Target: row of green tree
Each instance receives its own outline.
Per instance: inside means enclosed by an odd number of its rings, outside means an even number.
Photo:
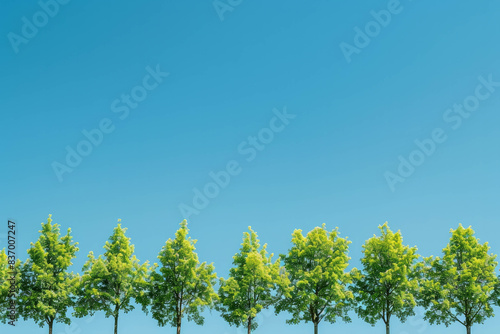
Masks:
[[[449,325],[456,322],[462,324],[470,334],[473,324],[480,324],[493,315],[493,305],[499,305],[499,277],[495,274],[496,256],[489,253],[489,244],[479,242],[472,229],[460,226],[454,230],[442,256],[423,258],[417,254],[417,248],[404,245],[401,232],[393,233],[387,223],[380,227],[380,235],[371,237],[363,246],[362,269],[347,270],[350,258],[348,252],[350,241],[340,236],[338,229],[328,231],[324,226],[315,228],[304,236],[301,230],[295,230],[292,235],[292,246],[287,253],[274,260],[266,245],[261,246],[257,234],[250,228],[244,235],[240,250],[233,257],[233,265],[227,279],[217,278],[213,264],[201,263],[195,251],[196,241],[188,236],[187,222],[183,221],[174,238],[166,241],[158,256],[159,264],[140,263],[134,254],[134,247],[125,235],[126,229],[118,225],[104,247],[104,254],[96,257],[91,251],[80,275],[68,271],[78,250],[77,243],[72,240],[71,229],[61,236],[59,224],[53,224],[50,215],[47,222],[42,224],[39,240],[28,249],[29,258],[23,263],[19,260],[14,262],[3,250],[0,254],[0,316],[3,324],[14,318],[32,319],[43,328],[46,324],[51,334],[54,323],[71,324],[70,316],[83,317],[102,310],[106,317],[114,317],[114,333],[117,334],[119,314],[133,310],[138,304],[162,326],[169,325],[177,328],[179,334],[183,319],[203,325],[203,309],[215,308],[229,324],[246,327],[249,334],[257,327],[256,316],[263,310],[273,307],[276,313],[289,312],[291,316],[287,323],[296,324],[303,322],[312,323],[317,334],[320,322],[351,321],[349,311],[354,310],[361,319],[373,325],[380,321],[386,324],[386,332],[390,333],[391,319],[396,318],[403,322],[413,314],[416,306],[425,307],[425,319],[431,323]],[[12,269],[14,267],[16,296],[9,296]],[[12,297],[18,310],[13,315],[9,310]]]

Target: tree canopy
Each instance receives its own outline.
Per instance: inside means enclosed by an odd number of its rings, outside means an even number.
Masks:
[[[273,305],[277,301],[279,297],[277,293],[277,289],[284,290],[289,284],[288,280],[285,275],[280,275],[281,270],[279,257],[274,263],[272,260],[273,254],[268,254],[266,244],[261,247],[257,234],[249,226],[249,232],[245,232],[239,253],[233,255],[233,268],[230,268],[229,279],[220,278],[220,284],[219,295],[220,301],[217,308],[221,312],[222,316],[230,325],[245,326],[249,334],[252,330],[256,329],[258,325],[255,319],[259,312]]]
[[[70,324],[71,320],[68,315],[68,311],[74,304],[74,294],[77,283],[77,275],[67,270],[72,265],[72,261],[76,256],[78,250],[77,243],[72,241],[71,231],[68,227],[66,235],[61,236],[59,224],[53,224],[50,214],[46,223],[42,223],[42,228],[39,232],[40,236],[36,243],[31,243],[28,252],[30,258],[23,264],[18,307],[19,314],[25,319],[32,319],[41,327],[48,325],[51,334],[55,322]]]
[[[482,323],[488,318],[494,316],[492,307],[495,302],[495,289],[498,284],[498,279],[495,273],[495,269],[497,265],[496,256],[488,253],[490,248],[487,242],[482,244],[474,235],[475,233],[471,227],[465,228],[460,224],[458,228],[450,231],[452,235],[448,244],[443,250],[443,257],[426,257],[423,269],[423,278],[421,300],[421,305],[426,308],[425,317],[431,324],[443,324],[447,326],[454,322],[459,323],[466,327],[467,333],[470,334],[473,325]]]
[[[408,317],[414,315],[414,309],[416,305],[416,295],[419,287],[417,258],[419,258],[416,247],[403,246],[403,237],[399,231],[395,233],[391,231],[387,223],[379,227],[381,236],[374,236],[365,242],[363,246],[363,256],[361,260],[363,268],[358,274],[353,287],[353,291],[356,297],[357,306],[355,310],[359,317],[371,325],[375,325],[379,320],[383,321],[386,327],[386,333],[390,334],[390,320],[394,316],[404,323]]]
[[[213,307],[218,298],[213,287],[217,282],[217,278],[213,264],[200,263],[195,248],[196,241],[188,237],[189,230],[185,219],[173,239],[168,239],[158,255],[160,266],[154,268],[149,277],[147,285],[147,293],[141,296],[139,300],[147,313],[149,305],[153,317],[158,322],[159,326],[169,325],[177,328],[177,334],[181,332],[182,319],[187,316],[188,321],[193,321],[199,325],[203,325],[204,319],[200,312],[206,307]]]
[[[141,265],[134,253],[134,247],[130,242],[130,238],[127,238],[125,234],[127,229],[118,224],[114,229],[113,233],[105,244],[104,248],[105,252],[96,259],[92,251],[88,254],[88,259],[83,268],[83,275],[80,279],[79,288],[79,297],[77,305],[75,309],[75,315],[79,317],[85,316],[89,314],[93,314],[97,311],[103,311],[106,317],[114,317],[114,333],[117,334],[118,330],[118,321],[120,312],[127,313],[134,309],[133,301],[143,293],[142,288],[146,282],[146,278],[148,274],[148,262]]]
[[[283,298],[277,303],[277,312],[288,311],[292,317],[286,323],[297,324],[302,321],[314,323],[314,333],[318,334],[318,326],[322,319],[334,324],[338,319],[348,322],[352,321],[347,313],[352,305],[353,295],[348,286],[352,281],[351,273],[346,272],[350,258],[348,256],[348,246],[350,242],[345,238],[339,237],[338,229],[327,231],[324,223],[322,227],[317,227],[304,236],[301,230],[295,230],[292,235],[292,246],[287,255],[282,255],[287,276],[291,283],[291,287],[283,294]]]
[[[201,262],[196,251],[197,240],[191,238],[186,219],[182,221],[173,238],[167,239],[157,255],[158,263],[140,262],[134,254],[135,248],[119,221],[105,244],[103,253],[96,257],[91,251],[79,275],[69,271],[79,249],[69,228],[64,235],[50,214],[42,225],[37,242],[31,243],[24,264],[18,257],[15,223],[8,221],[9,236],[7,249],[0,250],[0,324],[15,325],[17,319],[32,320],[41,327],[47,326],[51,334],[56,323],[71,325],[70,311],[78,318],[103,312],[106,318],[114,317],[114,334],[118,334],[119,315],[133,311],[137,303],[161,326],[174,326],[179,334],[186,321],[204,325],[204,311],[215,308],[229,325],[244,328],[250,334],[262,323],[260,316],[272,313],[289,312],[288,324],[311,323],[315,334],[324,323],[351,322],[349,310],[354,310],[359,318],[373,326],[384,323],[387,334],[395,318],[402,322],[415,315],[416,306],[422,306],[425,320],[432,324],[462,324],[470,334],[474,325],[481,324],[494,315],[493,308],[500,305],[500,279],[498,275],[496,258],[487,242],[481,243],[470,226],[451,229],[451,236],[441,256],[419,257],[416,247],[405,245],[400,231],[393,232],[386,223],[379,227],[380,233],[366,240],[362,248],[361,269],[349,269],[350,240],[340,236],[339,229],[327,230],[325,224],[304,234],[299,228],[293,231],[289,251],[277,258],[267,252],[267,244],[261,245],[257,233],[249,226],[238,251],[234,256],[227,278],[218,279],[213,263]]]

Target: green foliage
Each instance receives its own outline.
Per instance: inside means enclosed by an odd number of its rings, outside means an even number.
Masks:
[[[105,254],[95,258],[93,252],[89,252],[88,259],[83,268],[83,275],[80,279],[79,290],[79,297],[77,305],[75,309],[75,315],[79,317],[85,316],[89,314],[92,315],[97,311],[103,311],[106,317],[113,317],[115,320],[115,333],[117,333],[117,326],[119,314],[122,310],[125,314],[134,309],[132,302],[142,293],[141,288],[146,283],[145,279],[148,274],[148,263],[140,264],[134,253],[134,246],[130,243],[130,239],[125,236],[126,228],[122,228],[119,223],[113,233],[105,244]]]
[[[363,258],[361,259],[363,270],[359,272],[353,286],[353,290],[358,305],[355,310],[359,317],[371,325],[375,325],[377,321],[382,320],[386,326],[387,332],[389,331],[391,317],[396,316],[400,321],[405,322],[408,316],[414,315],[414,309],[416,305],[416,295],[419,285],[417,260],[420,256],[416,255],[417,247],[403,246],[403,239],[400,232],[393,233],[386,222],[383,226],[379,226],[381,233],[380,237],[374,236],[366,241],[363,247]]]
[[[290,324],[297,324],[302,321],[314,323],[316,333],[317,326],[323,319],[333,324],[339,319],[348,322],[352,321],[348,314],[354,296],[347,286],[352,282],[351,274],[345,271],[348,266],[348,247],[350,243],[346,238],[340,238],[338,230],[327,231],[324,224],[321,228],[317,227],[311,231],[304,237],[301,230],[295,230],[292,235],[292,246],[287,255],[281,255],[284,260],[286,272],[292,287],[283,292],[283,296],[276,308],[276,312],[287,311],[291,313],[291,318],[286,322]]]
[[[76,255],[78,250],[77,243],[72,243],[71,229],[67,229],[67,234],[61,237],[59,224],[52,224],[51,214],[46,223],[42,223],[42,230],[39,231],[41,235],[36,243],[32,243],[28,252],[29,258],[22,267],[21,287],[18,308],[20,315],[25,319],[32,319],[41,327],[48,324],[50,333],[54,322],[70,324],[70,319],[67,315],[69,308],[73,306],[73,296],[77,279],[76,275],[67,271]]]
[[[234,267],[230,269],[229,277],[226,281],[223,277],[220,281],[219,297],[220,301],[217,308],[222,313],[222,317],[231,325],[244,326],[248,327],[248,332],[257,328],[258,324],[254,321],[258,313],[272,305],[277,301],[279,297],[276,292],[278,289],[283,290],[289,285],[288,279],[280,274],[280,259],[277,259],[273,264],[272,260],[273,254],[268,255],[267,250],[267,244],[261,247],[256,233],[249,226],[249,232],[244,232],[243,242],[239,252],[233,256],[233,263]]]
[[[213,264],[200,263],[195,247],[197,240],[190,239],[186,219],[182,222],[173,239],[168,239],[158,255],[159,263],[150,267],[147,262],[141,264],[134,254],[134,247],[125,235],[126,231],[119,223],[104,246],[104,254],[96,258],[91,251],[80,276],[68,271],[78,250],[70,229],[62,236],[59,224],[53,224],[50,214],[46,223],[42,223],[39,240],[29,245],[27,262],[16,261],[4,250],[0,250],[0,323],[12,322],[9,308],[12,302],[16,302],[15,318],[32,319],[41,327],[48,325],[50,334],[55,323],[71,324],[67,311],[73,307],[75,316],[82,317],[100,311],[115,320],[114,333],[116,334],[120,312],[127,313],[134,309],[134,302],[141,304],[146,313],[150,313],[160,326],[175,326],[179,334],[183,318],[200,325],[204,323],[203,310],[215,307],[230,325],[246,327],[249,334],[258,327],[256,318],[262,310],[275,306],[276,313],[285,311],[291,314],[288,324],[313,323],[316,334],[321,322],[351,321],[348,312],[353,308],[360,318],[373,325],[382,319],[388,334],[393,315],[403,322],[412,315],[417,304],[425,308],[425,319],[431,323],[449,325],[456,322],[465,326],[469,334],[473,325],[482,323],[493,315],[493,305],[500,306],[500,278],[496,274],[496,255],[491,254],[488,243],[480,243],[471,228],[459,227],[451,232],[451,238],[441,257],[429,257],[418,263],[417,247],[403,246],[402,234],[391,231],[387,223],[379,227],[381,234],[368,239],[363,246],[362,270],[347,271],[350,259],[348,255],[350,241],[339,236],[338,228],[329,232],[324,224],[303,235],[302,230],[295,230],[292,235],[292,246],[287,253],[273,262],[273,254],[268,254],[266,245],[261,246],[256,233],[249,226],[249,232],[245,232],[239,252],[233,256],[233,266],[230,270],[228,279],[221,278],[218,294],[214,290],[217,278]],[[13,282],[15,295],[10,294]]]
[[[145,312],[150,304],[153,319],[158,321],[159,326],[169,325],[178,328],[179,334],[182,318],[187,315],[188,321],[193,321],[199,325],[203,325],[204,319],[200,313],[206,307],[212,307],[217,299],[217,295],[213,288],[217,281],[217,277],[212,264],[208,265],[204,262],[200,264],[195,248],[196,241],[187,236],[189,232],[186,220],[184,220],[175,235],[175,240],[169,239],[165,244],[158,255],[161,265],[158,272],[155,267],[150,276],[147,288],[148,293],[139,298],[139,302],[143,305]]]
[[[0,322],[5,323],[7,319],[7,310],[10,306],[10,302],[8,298],[10,286],[10,282],[8,280],[10,277],[9,272],[10,274],[9,264],[8,266],[7,256],[4,249],[0,253]]]
[[[425,318],[432,324],[443,324],[447,326],[454,322],[462,323],[469,331],[474,323],[482,324],[488,317],[493,316],[492,304],[494,304],[494,290],[498,283],[495,271],[497,264],[495,260],[496,256],[488,253],[490,248],[487,243],[481,244],[475,236],[471,227],[465,229],[460,225],[456,230],[451,230],[452,235],[448,244],[443,250],[443,257],[430,257],[425,259],[423,270],[424,279],[422,284],[421,303],[426,309]]]
[[[500,306],[500,276],[498,276],[495,284],[493,293],[492,294],[492,300],[495,306]]]
[[[10,310],[12,305],[17,305],[17,295],[20,289],[22,262],[18,259],[15,261],[9,257],[4,248],[0,253],[0,322],[5,323],[10,322],[13,320],[17,320],[19,314],[16,312],[12,313]],[[12,286],[14,293],[11,293]]]

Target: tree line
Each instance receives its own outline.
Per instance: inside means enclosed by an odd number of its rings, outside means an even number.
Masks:
[[[395,318],[402,322],[414,315],[416,306],[424,307],[424,319],[433,324],[461,323],[469,334],[474,324],[481,324],[488,318],[494,316],[493,307],[500,306],[500,279],[495,273],[497,265],[496,255],[490,254],[488,243],[480,243],[471,227],[465,228],[461,225],[450,231],[451,237],[441,256],[422,257],[417,252],[417,248],[404,245],[401,233],[391,231],[387,223],[379,227],[381,233],[367,240],[363,246],[360,269],[347,270],[351,259],[348,255],[350,241],[340,236],[338,228],[330,231],[323,225],[304,234],[299,228],[293,232],[289,252],[276,258],[267,251],[267,244],[261,245],[256,232],[251,229],[244,233],[240,249],[233,257],[233,265],[227,278],[218,278],[213,264],[201,263],[195,250],[196,241],[190,238],[186,220],[182,222],[173,239],[168,239],[158,254],[158,263],[140,262],[134,254],[134,248],[119,221],[105,245],[103,254],[96,256],[91,251],[80,275],[68,271],[78,250],[78,243],[73,241],[70,229],[62,236],[59,224],[53,224],[50,214],[46,223],[42,223],[39,239],[28,248],[28,259],[24,262],[11,260],[3,249],[0,253],[0,319],[4,324],[20,318],[33,320],[41,327],[47,326],[51,334],[55,323],[71,324],[70,316],[83,317],[99,312],[114,320],[114,334],[118,333],[119,314],[130,312],[137,306],[156,320],[159,326],[173,326],[180,334],[183,319],[203,326],[205,309],[216,309],[229,325],[244,326],[249,334],[258,327],[257,316],[264,309],[274,308],[276,314],[286,312],[290,314],[287,324],[311,323],[315,334],[321,322],[351,322],[350,311],[373,326],[378,322],[383,322],[389,334],[391,321]],[[17,305],[14,314],[8,309],[12,302]],[[14,283],[16,294],[9,293]]]

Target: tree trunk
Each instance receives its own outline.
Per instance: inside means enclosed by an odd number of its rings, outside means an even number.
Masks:
[[[114,334],[117,334],[118,324],[119,311],[120,309],[118,303],[116,306],[115,304],[114,317]]]
[[[178,314],[177,319],[177,334],[180,334],[181,332],[181,318]]]
[[[252,323],[252,319],[251,316],[248,320],[248,334],[251,334],[251,327]]]
[[[318,326],[319,324],[318,323],[314,323],[314,334],[318,334]]]
[[[53,330],[53,321],[51,321],[48,323],[49,329],[49,334],[52,334]]]
[[[471,326],[466,326],[467,332],[467,334],[471,334]]]
[[[114,318],[114,334],[117,334],[118,322],[118,315],[115,315]]]
[[[386,326],[386,334],[390,334],[390,323],[391,315],[393,315],[389,312],[388,311],[386,319],[387,321],[385,322]],[[389,304],[387,307],[389,308]]]

